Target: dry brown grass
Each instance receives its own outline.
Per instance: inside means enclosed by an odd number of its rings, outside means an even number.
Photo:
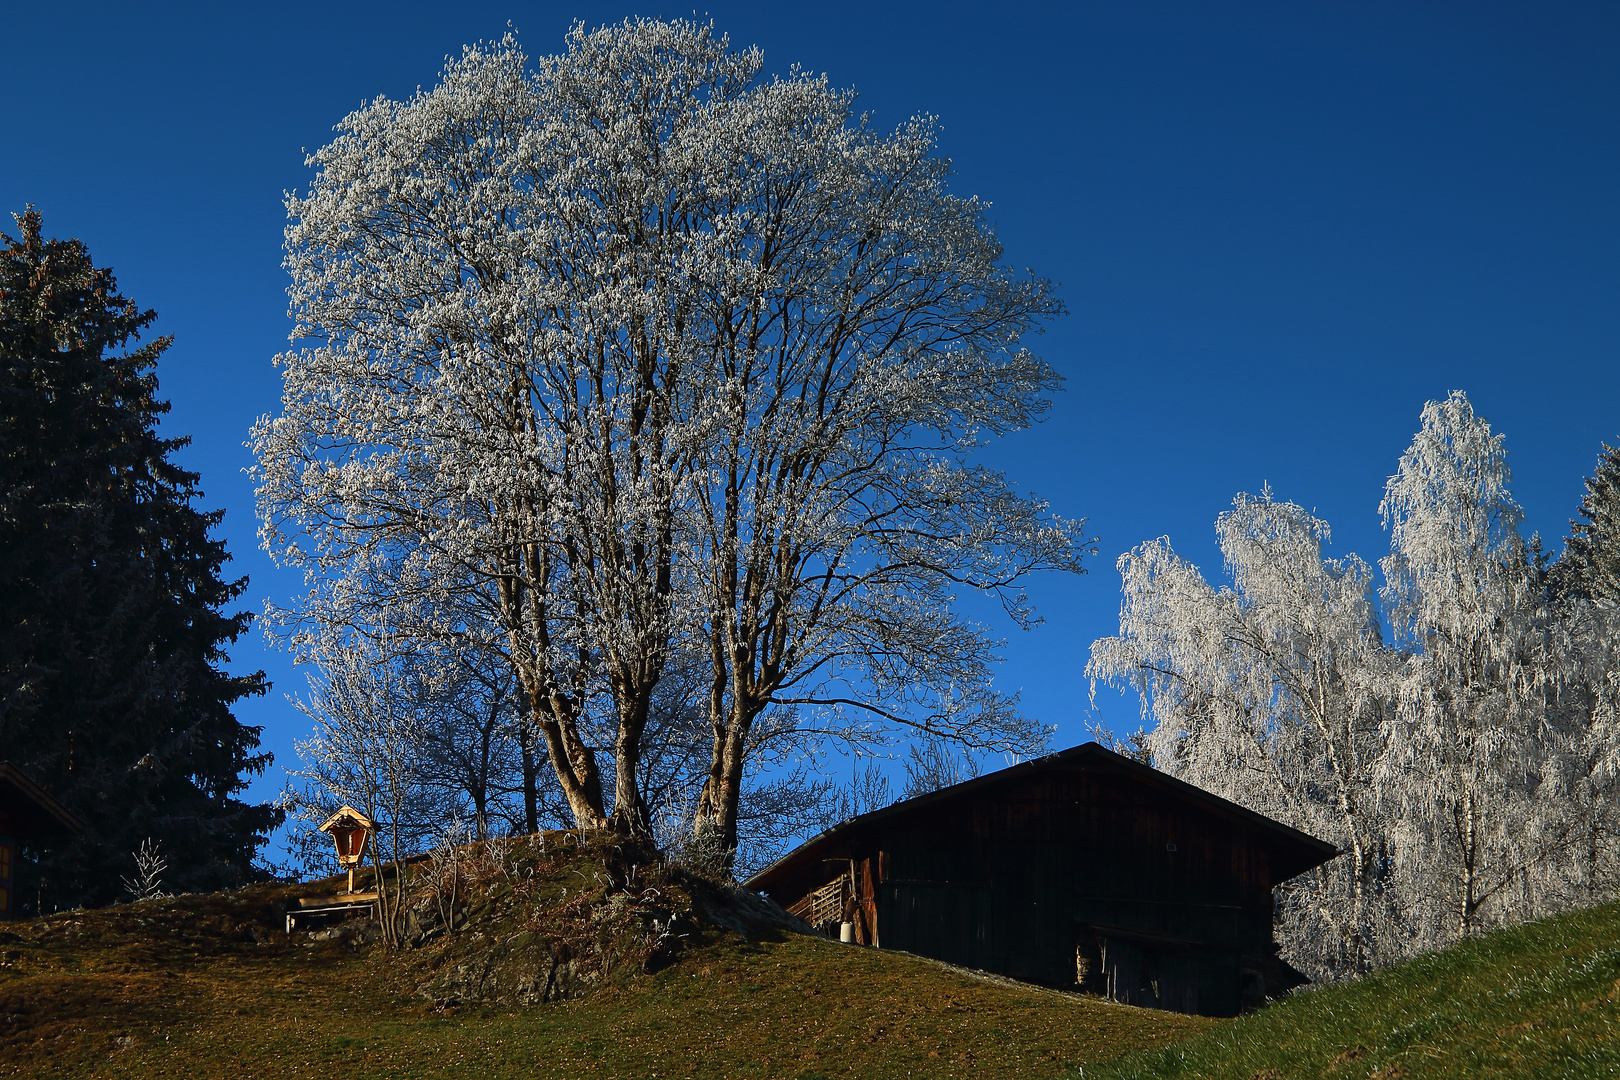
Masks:
[[[281,913],[291,895],[321,891],[314,883],[301,887],[275,886],[67,914],[13,926],[0,945],[0,1075],[132,1076],[157,1078],[392,1077],[560,1078],[631,1077],[821,1078],[906,1076],[1039,1078],[1073,1075],[1076,1067],[1174,1041],[1208,1028],[1214,1021],[1118,1006],[1089,998],[987,982],[914,957],[777,932],[746,937],[712,928],[695,935],[673,963],[653,974],[628,966],[586,997],[532,1007],[434,1007],[413,991],[440,955],[467,948],[478,922],[451,939],[400,954],[338,941],[313,942],[281,933]]]

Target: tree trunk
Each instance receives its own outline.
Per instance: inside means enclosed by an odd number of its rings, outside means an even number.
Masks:
[[[515,573],[507,573],[500,581],[500,605],[512,651],[509,657],[528,706],[530,722],[545,742],[547,755],[578,828],[599,829],[607,826],[600,776],[592,749],[580,738],[576,725],[576,705],[559,686],[545,656],[551,642],[544,630],[547,615],[540,594],[532,584],[525,590],[519,586]],[[525,545],[510,562],[523,568],[531,583],[547,581],[546,556],[533,545]],[[520,629],[528,621],[540,627],[537,656],[530,661],[522,659],[526,653]],[[525,619],[525,603],[532,609],[532,619]]]
[[[526,833],[531,835],[539,832],[538,807],[538,774],[539,766],[535,752],[536,734],[533,723],[526,723],[521,726],[519,740],[521,759]]]
[[[475,815],[475,840],[481,842],[488,839],[487,790],[481,786],[473,795]]]
[[[1478,866],[1478,825],[1472,799],[1465,800],[1465,817],[1462,830],[1463,856],[1463,884],[1459,936],[1466,937],[1474,930],[1477,918]]]
[[[738,811],[745,758],[747,732],[758,709],[744,719],[735,704],[728,722],[716,730],[709,772],[700,795],[695,821],[695,833],[708,832],[718,841],[725,853],[724,864],[728,869],[733,865],[738,841]]]
[[[554,719],[534,701],[534,723],[546,745],[547,755],[578,827],[585,829],[601,829],[607,826],[600,775],[591,749],[583,743],[571,722]]]
[[[641,736],[644,729],[650,694],[642,694],[639,701],[632,702],[627,708],[628,715],[622,715],[615,744],[615,792],[613,820],[614,827],[628,835],[638,837],[649,837],[651,833],[647,810],[638,782],[641,748]]]

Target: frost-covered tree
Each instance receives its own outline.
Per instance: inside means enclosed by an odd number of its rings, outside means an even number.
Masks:
[[[919,733],[986,749],[1030,752],[1045,744],[1046,730],[1025,721],[989,683],[997,642],[952,609],[957,589],[995,595],[1020,626],[1034,621],[1020,584],[1035,569],[1078,570],[1084,543],[1076,523],[1054,518],[1039,499],[1016,496],[1002,474],[964,461],[979,439],[1023,428],[1040,415],[1059,376],[1020,345],[1023,335],[1060,310],[1047,282],[1009,270],[978,201],[952,195],[931,121],[920,117],[884,133],[853,112],[853,95],[797,73],[750,89],[746,134],[706,157],[702,189],[715,193],[713,240],[690,298],[702,345],[695,349],[693,423],[705,425],[684,520],[693,528],[695,596],[712,663],[708,716],[715,736],[698,821],[731,843],[746,764],[769,732],[769,739],[866,738],[881,730]]]
[[[1604,444],[1595,473],[1585,481],[1585,494],[1559,559],[1548,569],[1548,586],[1558,617],[1550,652],[1562,661],[1555,705],[1552,711],[1555,753],[1547,769],[1546,797],[1564,810],[1570,838],[1567,867],[1570,893],[1590,902],[1612,893],[1620,879],[1620,450]]]
[[[1389,480],[1380,510],[1391,533],[1391,554],[1380,563],[1386,580],[1382,594],[1396,643],[1409,649],[1396,683],[1396,707],[1385,727],[1382,789],[1405,834],[1398,848],[1427,886],[1415,891],[1430,919],[1455,919],[1459,933],[1480,927],[1488,904],[1518,882],[1549,840],[1536,813],[1549,668],[1543,593],[1518,528],[1523,514],[1511,494],[1504,438],[1475,414],[1465,394],[1456,391],[1446,400],[1425,405],[1421,429]],[[1418,937],[1429,941],[1440,934],[1419,926]]]
[[[643,148],[658,107],[675,97],[697,114],[731,87],[724,47],[695,32],[662,37],[668,64],[641,88],[649,112],[625,114],[605,132],[591,127],[591,71],[558,56],[532,75],[514,41],[468,50],[436,88],[405,102],[380,101],[344,119],[339,138],[310,158],[318,173],[307,196],[289,198],[287,243],[297,335],[316,344],[284,356],[283,414],[255,429],[267,544],[329,585],[337,611],[378,596],[370,566],[390,567],[391,606],[438,613],[464,597],[481,602],[480,621],[498,631],[565,798],[580,825],[603,826],[610,811],[586,717],[593,702],[610,694],[618,715],[616,805],[629,828],[645,823],[636,777],[642,726],[673,635],[673,495],[686,462],[672,427],[671,397],[683,354],[658,285],[680,278],[661,231],[643,235],[635,170],[616,156]],[[411,631],[430,638],[444,631],[431,621]]]
[[[1559,587],[1519,532],[1522,515],[1510,492],[1505,445],[1460,392],[1424,407],[1421,428],[1386,486],[1382,509],[1392,540],[1375,603],[1371,569],[1356,557],[1325,558],[1326,525],[1295,505],[1241,495],[1216,526],[1231,585],[1217,589],[1161,538],[1120,558],[1124,588],[1119,635],[1095,642],[1088,671],[1093,680],[1135,689],[1153,729],[1137,740],[1155,766],[1341,845],[1346,854],[1279,892],[1279,934],[1292,959],[1318,978],[1351,975],[1495,924],[1528,918],[1611,894],[1620,878],[1615,853],[1620,786],[1620,625],[1607,605]],[[1393,629],[1393,642],[1380,640],[1381,622]]]
[[[503,651],[577,823],[650,829],[645,780],[660,685],[674,662],[698,649],[709,665],[701,698],[709,758],[695,817],[732,850],[752,760],[831,735],[860,740],[906,724],[981,746],[1030,749],[1045,737],[988,687],[995,642],[951,611],[956,588],[998,594],[1018,622],[1032,620],[1018,583],[1035,568],[1079,569],[1079,532],[963,458],[979,438],[1031,423],[1058,376],[1018,346],[1021,335],[1060,309],[1046,282],[1009,272],[978,201],[951,196],[926,118],[881,133],[853,112],[853,96],[801,71],[765,80],[758,50],[737,51],[703,25],[633,20],[590,33],[576,25],[565,53],[530,64],[513,39],[468,49],[434,88],[403,102],[380,100],[344,119],[338,139],[309,158],[318,171],[307,195],[288,199],[287,262],[301,348],[283,355],[283,411],[254,429],[265,545],[320,584],[322,620],[354,623],[369,604],[458,616],[388,621],[425,640],[464,633]]]
[[[1364,970],[1373,960],[1382,821],[1372,787],[1385,705],[1380,678],[1387,666],[1372,597],[1372,570],[1358,558],[1327,559],[1322,552],[1329,526],[1293,503],[1276,502],[1268,491],[1258,498],[1240,494],[1216,526],[1231,586],[1216,589],[1162,537],[1122,556],[1118,563],[1124,585],[1119,635],[1095,642],[1086,674],[1093,680],[1135,689],[1154,728],[1143,744],[1155,762],[1181,778],[1340,844],[1348,854],[1294,884],[1285,915],[1296,962],[1311,970]]]
[[[1579,519],[1572,519],[1564,551],[1552,569],[1553,582],[1559,595],[1574,596],[1611,605],[1620,605],[1620,449],[1604,444],[1595,473],[1585,480],[1585,494],[1579,510]]]
[[[1549,687],[1547,717],[1543,732],[1537,807],[1544,821],[1538,860],[1528,867],[1522,886],[1526,903],[1547,911],[1570,902],[1595,902],[1614,895],[1620,884],[1620,609],[1567,595],[1554,607],[1558,617],[1549,630],[1553,685]]]

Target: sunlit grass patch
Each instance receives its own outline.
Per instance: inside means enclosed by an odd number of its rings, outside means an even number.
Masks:
[[[1086,1070],[1087,1080],[1190,1077],[1239,1080],[1331,1077],[1335,1080],[1503,1077],[1613,1077],[1620,1072],[1620,907],[1610,904],[1500,931],[1393,967],[1352,986],[1327,988],[1303,994],[1180,1043]]]

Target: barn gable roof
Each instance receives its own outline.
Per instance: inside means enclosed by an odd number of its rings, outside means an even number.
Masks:
[[[1308,871],[1341,853],[1335,846],[1108,749],[1095,742],[1089,742],[851,818],[815,836],[753,875],[744,885],[753,890],[764,890],[809,861],[820,859],[824,853],[844,839],[874,823],[924,810],[940,803],[1011,782],[1021,781],[1035,773],[1063,765],[1083,764],[1117,772],[1208,812],[1264,833],[1272,843],[1278,883]]]
[[[84,828],[77,818],[18,769],[6,762],[0,762],[0,816],[11,821],[14,827],[20,826],[32,835],[43,838],[60,837],[81,834]]]

